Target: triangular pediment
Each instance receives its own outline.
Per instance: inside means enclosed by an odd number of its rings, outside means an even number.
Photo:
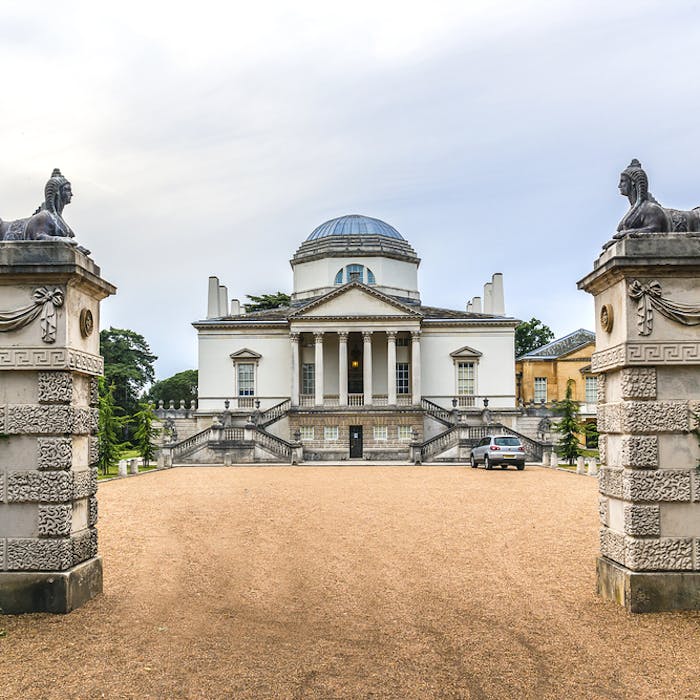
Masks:
[[[254,360],[261,359],[262,355],[254,351],[247,348],[244,348],[235,352],[230,355],[231,359],[236,360],[246,360],[244,359]]]
[[[465,346],[449,354],[454,358],[477,358],[482,356],[481,352],[475,349],[468,346]]]
[[[418,311],[364,284],[352,282],[317,299],[292,314],[289,319],[325,318],[334,317],[342,318],[355,317],[395,317],[418,318],[422,316]]]

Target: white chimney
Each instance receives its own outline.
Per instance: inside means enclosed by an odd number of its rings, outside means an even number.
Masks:
[[[475,313],[482,313],[482,300],[480,296],[475,296],[472,300],[472,311]]]
[[[504,294],[503,277],[503,273],[494,273],[492,277],[492,313],[495,315],[505,315],[505,307]]]
[[[219,309],[219,279],[215,276],[209,276],[208,288],[207,319],[217,318],[220,316]]]
[[[232,299],[231,302],[230,312],[232,316],[235,316],[240,315],[241,311],[240,301],[237,299]]]
[[[226,286],[222,285],[219,285],[219,312],[220,316],[229,316],[228,305],[228,292]]]
[[[484,284],[484,291],[483,312],[486,314],[493,314],[492,282],[487,282],[489,283]]]
[[[473,304],[471,299],[470,301],[467,302],[466,307],[466,311],[468,312],[472,312],[473,309],[472,308]]]

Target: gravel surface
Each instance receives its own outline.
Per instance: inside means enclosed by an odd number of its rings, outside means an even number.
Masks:
[[[343,467],[178,468],[100,485],[100,546],[105,568],[105,593],[68,616],[33,615],[0,617],[0,697],[5,698],[550,698],[700,698],[700,612],[633,616],[595,596],[595,558],[597,551],[597,480],[542,468],[489,472],[461,467]]]

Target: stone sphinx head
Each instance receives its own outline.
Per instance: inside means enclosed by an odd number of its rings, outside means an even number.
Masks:
[[[619,189],[622,195],[628,197],[629,201],[632,206],[650,198],[648,187],[648,178],[640,163],[637,159],[633,159],[628,167],[623,170],[620,176]]]
[[[72,198],[72,192],[71,183],[63,176],[58,168],[55,168],[45,186],[45,195],[44,208],[51,213],[61,214],[64,206],[70,202]]]

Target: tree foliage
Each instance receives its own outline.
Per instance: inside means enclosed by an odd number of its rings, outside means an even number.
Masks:
[[[244,305],[246,312],[260,311],[290,306],[291,301],[291,297],[287,294],[279,291],[274,294],[264,294],[260,296],[250,295],[245,295],[251,302]]]
[[[556,415],[561,416],[554,426],[554,430],[560,435],[555,451],[571,465],[582,452],[578,437],[584,430],[579,417],[579,403],[572,399],[573,389],[573,383],[571,379],[567,384],[565,400],[553,402],[553,409]]]
[[[104,378],[99,378],[99,397],[98,442],[98,469],[105,475],[118,463],[120,454],[125,444],[120,440],[120,436],[127,421],[128,417],[118,415],[121,410],[115,403],[114,394],[114,385],[108,386]]]
[[[521,322],[515,329],[515,354],[516,358],[534,350],[550,342],[554,339],[554,334],[550,328],[539,320],[533,317],[530,321]]]
[[[154,424],[154,406],[150,403],[146,402],[139,404],[139,410],[133,415],[133,421],[136,427],[134,435],[135,446],[143,460],[144,466],[148,466],[155,456],[157,448],[155,444],[156,439],[161,432]]]
[[[146,385],[154,381],[154,372],[153,363],[158,357],[152,354],[148,344],[142,335],[127,329],[117,329],[111,327],[107,330],[102,330],[100,334],[100,351],[105,361],[105,375],[108,385],[114,385],[114,401],[128,415],[133,415],[137,409],[139,395]]]
[[[148,392],[147,399],[157,405],[159,401],[163,401],[166,407],[172,399],[178,406],[180,400],[184,399],[187,405],[193,400],[197,399],[198,381],[198,370],[185,370],[174,375],[166,379],[155,382]]]

